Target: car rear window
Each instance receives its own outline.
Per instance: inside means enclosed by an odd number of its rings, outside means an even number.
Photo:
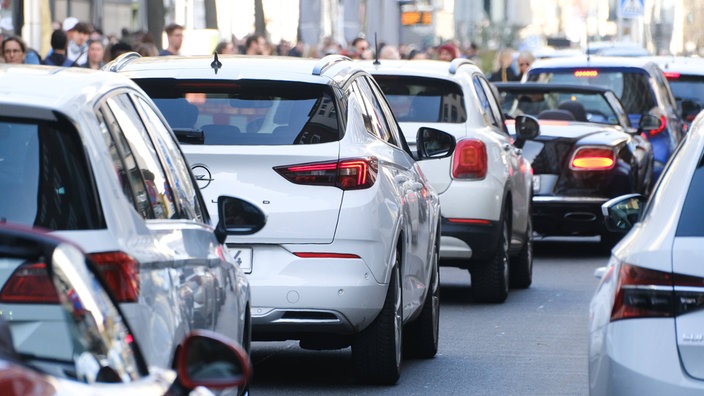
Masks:
[[[0,117],[0,222],[7,221],[54,230],[80,230],[105,228],[105,222],[99,204],[98,196],[80,138],[72,124],[66,121],[49,121]]]
[[[687,121],[691,122],[701,109],[704,108],[704,76],[693,76],[681,75],[678,73],[666,73],[673,95],[680,104]]]
[[[379,75],[374,75],[375,79],[381,88],[399,122],[432,122],[463,123],[467,121],[467,116],[461,87],[456,83],[441,79]]]
[[[332,89],[326,85],[290,82],[242,80],[232,81],[153,79],[137,79],[137,83],[150,95],[182,143],[192,143],[210,145],[277,145],[314,144],[338,141],[342,135],[339,125],[337,106],[333,98]]]
[[[564,69],[551,69],[547,71],[537,70],[529,73],[528,81],[564,83],[603,86],[611,89],[620,99],[627,113],[632,114],[641,114],[649,112],[658,103],[650,86],[647,72],[634,69],[621,70],[617,69],[613,70],[596,68],[566,68]]]

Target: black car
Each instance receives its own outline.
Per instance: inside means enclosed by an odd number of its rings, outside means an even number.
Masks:
[[[654,178],[658,178],[665,164],[683,137],[686,127],[674,96],[662,69],[648,57],[598,56],[578,56],[566,58],[537,60],[529,69],[525,80],[530,82],[563,83],[605,87],[612,90],[620,100],[629,117],[631,126],[638,127],[641,116],[648,114],[658,117],[661,121],[660,128],[648,130],[646,136],[653,146],[654,160]]]
[[[535,232],[547,236],[589,236],[600,235],[606,244],[611,244],[622,236],[607,231],[603,223],[600,206],[611,198],[628,193],[648,194],[653,183],[653,153],[651,144],[640,134],[661,126],[660,118],[650,115],[642,116],[638,130],[631,127],[626,112],[614,92],[603,87],[552,83],[495,83],[502,99],[503,110],[509,118],[521,114],[532,115],[539,119],[541,134],[535,140],[526,142],[523,155],[530,160],[533,168],[533,224]]]

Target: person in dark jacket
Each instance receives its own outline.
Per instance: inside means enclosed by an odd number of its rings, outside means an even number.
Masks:
[[[43,64],[47,65],[64,66],[71,66],[73,62],[67,59],[66,53],[67,43],[67,37],[65,32],[61,29],[57,29],[52,33],[51,40],[51,44],[52,50],[50,54],[43,60]]]

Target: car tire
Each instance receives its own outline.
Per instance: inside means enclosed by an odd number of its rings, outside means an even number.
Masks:
[[[398,381],[400,374],[403,322],[403,312],[398,251],[396,261],[392,270],[391,277],[384,304],[378,316],[368,327],[355,337],[352,346],[352,356],[355,369],[356,377],[360,382],[377,385],[393,385]]]
[[[529,287],[532,283],[533,257],[533,239],[532,216],[530,213],[527,220],[526,234],[525,236],[526,240],[517,256],[512,259],[510,265],[510,286],[513,288],[524,289]]]
[[[504,214],[501,218],[501,229],[499,235],[499,239],[494,257],[485,262],[479,262],[470,269],[471,279],[471,289],[473,297],[476,301],[486,303],[502,303],[507,299],[509,288],[509,234],[510,230],[508,220]]]
[[[414,321],[410,323],[404,328],[403,341],[403,349],[404,357],[418,358],[427,359],[432,358],[437,354],[439,334],[440,300],[439,264],[438,266],[439,249],[436,244],[433,256],[431,277],[429,287],[420,315]]]

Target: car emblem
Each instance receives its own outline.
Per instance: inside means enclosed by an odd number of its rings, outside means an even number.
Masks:
[[[201,164],[197,164],[192,167],[192,171],[195,178],[197,182],[199,188],[202,189],[208,187],[212,180],[212,176],[210,172],[205,165]]]

